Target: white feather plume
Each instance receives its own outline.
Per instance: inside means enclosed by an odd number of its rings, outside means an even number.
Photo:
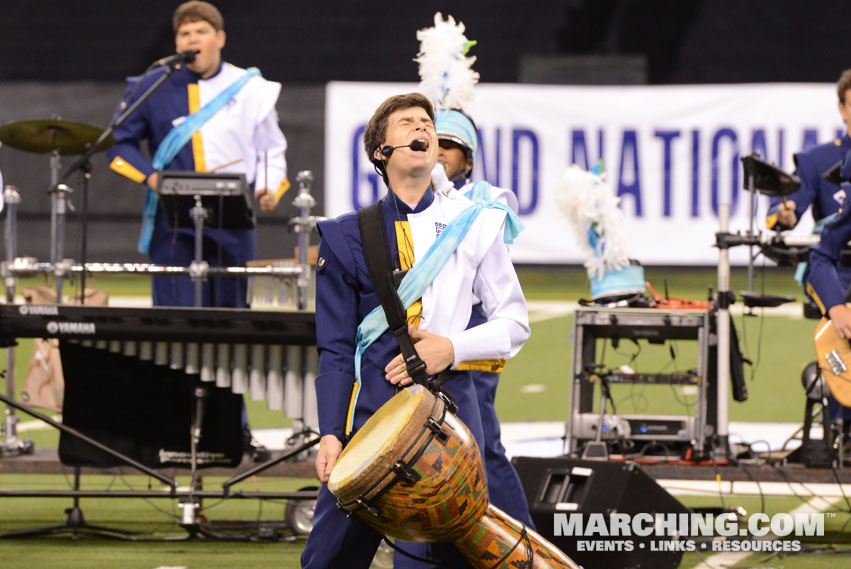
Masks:
[[[420,42],[420,49],[415,61],[419,63],[420,91],[431,100],[436,109],[466,108],[474,96],[474,87],[480,75],[471,68],[476,58],[465,54],[476,43],[468,40],[464,34],[465,28],[463,23],[456,23],[451,15],[444,22],[442,14],[439,12],[434,15],[434,26],[417,31],[417,38]]]
[[[616,196],[614,190],[604,181],[603,176],[588,172],[575,165],[566,169],[556,186],[556,199],[558,207],[565,215],[573,227],[579,247],[586,257],[585,266],[590,277],[602,278],[607,271],[620,269],[629,264],[629,260],[626,250],[626,237],[623,227],[623,213],[619,206],[620,198]]]

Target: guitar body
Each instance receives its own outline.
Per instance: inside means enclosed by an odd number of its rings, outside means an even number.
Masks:
[[[851,342],[839,337],[830,319],[822,317],[815,334],[815,347],[818,359],[818,364],[832,395],[844,406],[851,407]]]

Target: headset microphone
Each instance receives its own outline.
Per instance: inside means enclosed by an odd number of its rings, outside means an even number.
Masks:
[[[402,145],[394,147],[389,145],[383,146],[380,150],[380,154],[386,157],[390,157],[395,150],[395,149],[408,147],[415,151],[425,150],[428,144],[422,140],[418,139],[407,145]]]

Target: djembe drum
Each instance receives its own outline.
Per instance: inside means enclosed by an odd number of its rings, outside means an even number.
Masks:
[[[466,425],[447,409],[446,402],[419,384],[400,391],[370,418],[346,446],[330,476],[328,488],[337,497],[339,508],[358,516],[379,532],[398,539],[416,542],[452,541],[473,566],[484,569],[527,567],[531,569],[562,568],[578,569],[578,565],[538,534],[488,503],[485,469],[476,442]]]

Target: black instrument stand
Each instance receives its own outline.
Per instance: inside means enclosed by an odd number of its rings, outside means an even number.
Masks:
[[[78,160],[74,162],[62,178],[64,182],[75,172],[80,170],[83,174],[83,179],[81,229],[81,264],[83,268],[81,275],[81,298],[80,305],[85,304],[85,291],[87,248],[88,185],[91,178],[91,157],[100,150],[100,145],[110,137],[117,127],[121,126],[146,100],[168,80],[181,65],[181,62],[172,62],[164,73],[131,105],[127,108],[124,100],[121,104],[125,109],[122,114],[115,118],[99,137]]]
[[[308,293],[310,280],[314,278],[308,260],[308,252],[311,231],[315,230],[317,222],[324,218],[311,216],[310,211],[316,203],[311,193],[313,174],[309,169],[297,172],[296,179],[300,191],[292,203],[298,209],[299,215],[294,218],[290,219],[290,224],[297,235],[298,263],[301,269],[301,273],[297,281],[297,310],[309,310]],[[312,437],[318,434],[310,428],[302,417],[293,421],[293,434],[286,440],[286,449],[299,448],[308,449],[313,446],[311,442]],[[309,368],[307,350],[301,349],[299,354],[300,360],[300,366],[303,376]],[[276,458],[271,464],[278,463]]]
[[[65,509],[67,518],[65,523],[39,528],[7,532],[0,535],[3,538],[35,537],[46,535],[53,535],[63,533],[71,533],[72,541],[77,541],[81,535],[115,539],[132,539],[143,532],[134,531],[89,524],[85,520],[79,504],[80,496],[73,496],[73,507]],[[74,466],[74,483],[73,490],[80,491],[80,466]]]
[[[194,285],[194,307],[203,307],[203,283],[208,278],[209,264],[204,259],[203,247],[205,223],[212,218],[220,220],[220,229],[245,229],[255,227],[254,215],[249,202],[248,187],[242,175],[236,189],[223,189],[220,194],[215,191],[187,191],[180,182],[181,178],[191,177],[196,174],[185,172],[162,172],[159,181],[158,193],[166,218],[173,229],[186,228],[190,219],[194,233],[194,258],[189,267],[189,273]],[[193,537],[202,532],[198,515],[201,508],[201,500],[195,493],[201,490],[198,472],[198,446],[203,436],[202,426],[208,391],[207,385],[199,383],[193,391],[194,408],[190,437],[190,459],[191,479],[190,492],[179,504],[182,511],[181,524]],[[197,173],[198,177],[210,177],[210,174]],[[188,219],[184,214],[187,210],[189,214]]]
[[[844,441],[842,441],[843,431],[841,424],[838,428],[839,443],[838,450],[833,447],[833,428],[831,419],[829,415],[829,406],[827,396],[819,400],[808,397],[805,409],[801,445],[786,457],[786,461],[792,463],[799,463],[809,467],[830,468],[834,465],[842,467]],[[820,414],[823,432],[821,441],[812,439],[810,433],[816,413]],[[819,411],[814,410],[816,405],[820,406]]]
[[[753,248],[760,245],[760,236],[754,231],[755,197],[756,192],[771,196],[785,196],[797,190],[802,183],[796,176],[788,174],[776,167],[761,160],[759,153],[755,152],[741,158],[747,184],[744,189],[750,192],[749,209],[749,229],[745,235],[729,232],[730,203],[720,203],[718,209],[719,231],[716,235],[716,246],[719,251],[717,296],[715,300],[717,335],[717,439],[717,444],[712,451],[714,460],[728,460],[731,455],[729,444],[729,409],[731,333],[730,307],[735,301],[735,293],[730,290],[730,271],[729,248],[744,245],[749,246],[748,269],[749,298],[745,299],[747,307],[777,305],[778,299],[788,302],[794,298],[771,297],[762,302],[753,291],[754,256]]]
[[[598,375],[601,383],[600,412],[596,436],[594,441],[587,442],[583,451],[582,456],[582,460],[608,460],[609,455],[608,450],[608,443],[603,441],[602,437],[605,424],[605,413],[607,401],[611,399],[611,394],[609,388],[608,381],[600,375]]]
[[[137,532],[86,524],[79,503],[80,496],[75,494],[73,498],[73,506],[65,510],[68,517],[65,524],[8,532],[0,534],[0,538],[10,538],[36,536],[60,533],[70,531],[74,540],[78,539],[80,535],[90,535],[118,539],[131,539]],[[147,475],[156,478],[170,487],[172,497],[176,495],[177,483],[174,479],[164,475],[120,453],[75,429],[54,420],[28,407],[17,402],[12,398],[0,394],[0,401],[50,425],[57,429],[89,444]],[[74,492],[80,492],[80,466],[74,466]]]
[[[34,445],[31,439],[20,440],[17,435],[17,424],[19,420],[13,407],[7,405],[2,430],[3,442],[0,446],[0,457],[30,454],[34,451]],[[5,233],[7,262],[12,264],[17,256],[17,208],[20,201],[20,196],[16,188],[10,185],[3,190],[3,201],[7,209]],[[15,346],[8,346],[6,350],[6,366],[5,375],[7,383],[7,394],[10,399],[14,399],[16,395],[15,380]],[[15,274],[4,271],[3,277],[6,290],[6,300],[7,304],[13,304],[15,300],[17,281]]]
[[[194,222],[195,237],[194,250],[194,259],[190,266],[190,276],[194,284],[194,303],[195,307],[201,307],[203,299],[203,283],[206,278],[209,267],[208,263],[203,259],[203,226],[208,216],[206,208],[203,207],[200,195],[194,195],[195,204],[191,209],[191,215]]]

